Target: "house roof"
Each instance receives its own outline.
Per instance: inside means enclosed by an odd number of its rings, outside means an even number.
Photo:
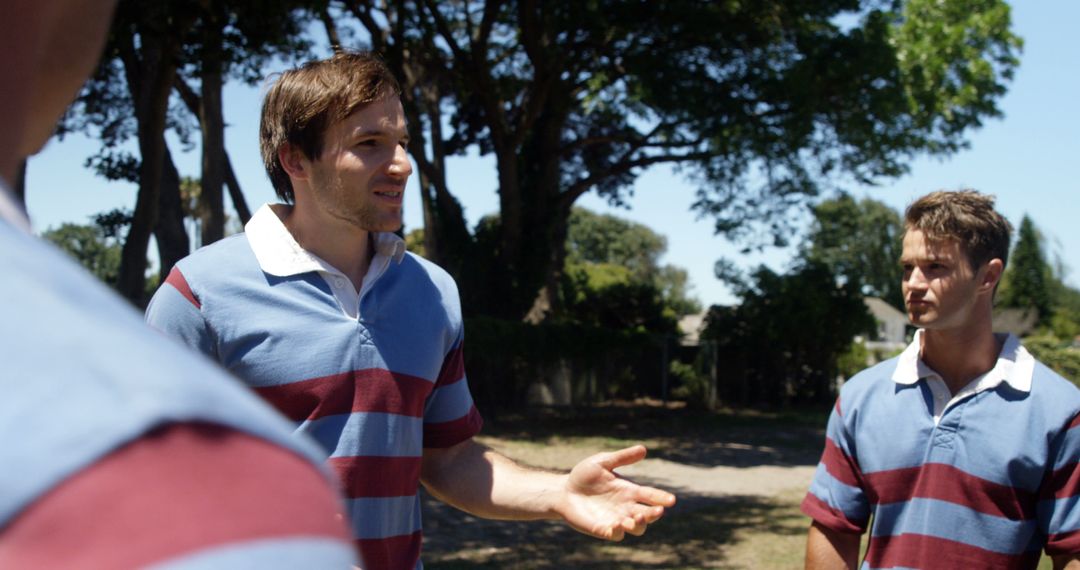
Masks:
[[[700,334],[704,329],[707,312],[702,312],[697,314],[686,315],[679,319],[678,324],[678,329],[683,335],[679,342],[684,346],[696,346],[699,344]]]
[[[1037,312],[1033,309],[1029,308],[1025,309],[1017,308],[998,308],[994,310],[992,318],[994,332],[1008,332],[1020,337],[1026,336],[1033,331],[1037,322],[1038,318]]]
[[[899,320],[907,321],[907,315],[878,297],[864,297],[864,302],[871,314],[877,321],[884,322]]]

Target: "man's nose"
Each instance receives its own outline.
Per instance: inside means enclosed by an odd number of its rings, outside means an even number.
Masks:
[[[400,145],[396,147],[395,153],[388,166],[388,172],[393,176],[401,178],[406,178],[410,176],[413,169],[405,148]]]
[[[923,289],[928,285],[924,275],[919,268],[913,268],[905,280],[909,289]]]

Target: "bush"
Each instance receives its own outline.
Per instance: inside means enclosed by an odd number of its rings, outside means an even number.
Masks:
[[[471,390],[480,410],[486,414],[523,409],[527,403],[529,385],[537,381],[546,383],[557,374],[568,373],[571,381],[572,398],[575,404],[613,398],[631,398],[639,396],[659,397],[664,337],[633,330],[617,330],[572,323],[543,323],[538,325],[486,317],[466,318],[465,364]]]
[[[706,408],[710,399],[710,380],[708,375],[700,373],[694,365],[674,360],[669,365],[669,373],[672,383],[675,387],[672,391],[672,398],[676,400],[685,401],[688,407],[701,409]]]
[[[1023,344],[1037,359],[1050,368],[1067,379],[1080,386],[1080,349],[1073,348],[1068,345],[1067,341],[1063,341],[1052,335],[1041,335],[1024,338]]]

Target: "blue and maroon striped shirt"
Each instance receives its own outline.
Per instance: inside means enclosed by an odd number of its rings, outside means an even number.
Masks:
[[[148,322],[214,358],[297,424],[297,430],[319,442],[329,455],[328,464],[340,477],[357,545],[366,569],[421,567],[421,506],[418,492],[423,448],[452,446],[477,434],[482,424],[465,380],[462,356],[463,327],[456,287],[451,277],[435,265],[409,253],[393,234],[375,234],[376,253],[360,293],[338,271],[299,247],[270,207],[263,207],[248,224],[247,232],[207,246],[179,262],[146,311]]]
[[[1014,337],[1007,338],[993,373],[1002,375],[992,388],[975,391],[947,406],[936,424],[934,420],[934,399],[926,377],[906,378],[927,368],[918,365],[918,338],[903,354],[860,373],[845,384],[828,423],[825,451],[801,509],[819,523],[835,531],[861,533],[870,527],[870,543],[861,568],[1035,568],[1043,548],[1050,556],[1080,553],[1080,389],[1031,358]]]

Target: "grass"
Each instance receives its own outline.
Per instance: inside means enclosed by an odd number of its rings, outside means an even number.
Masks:
[[[461,513],[430,498],[425,498],[425,567],[436,570],[514,568],[523,570],[565,568],[631,570],[717,568],[740,569],[801,569],[808,520],[797,510],[805,488],[793,488],[775,497],[739,496],[728,497],[680,495],[680,503],[643,537],[629,537],[621,543],[606,543],[583,536],[557,522],[490,522]],[[611,449],[642,442],[650,448],[650,456],[690,465],[813,465],[819,456],[826,414],[791,414],[742,412],[706,413],[653,405],[647,406],[595,408],[584,413],[548,412],[502,418],[486,426],[480,440],[518,458],[527,458],[545,466],[566,466],[596,449]]]
[[[802,567],[807,521],[797,508],[801,492],[777,500],[735,498],[713,501],[690,510],[677,507],[659,526],[640,538],[631,537],[622,543],[604,543],[578,534],[557,523],[515,523],[482,521],[468,517],[459,524],[472,528],[459,529],[455,547],[445,550],[428,544],[425,548],[425,566],[433,570],[514,568],[526,570],[564,568],[629,570],[718,568],[737,569],[794,569]],[[432,537],[438,530],[429,528],[425,534]]]
[[[559,523],[487,521],[460,512],[425,496],[425,567],[430,570],[497,569],[545,570],[558,568],[631,570],[672,569],[788,570],[802,568],[808,520],[798,509],[806,488],[794,487],[768,497],[752,496],[679,495],[679,504],[643,537],[629,537],[622,543],[607,543],[588,538]],[[614,406],[573,413],[549,411],[523,416],[506,416],[486,425],[481,440],[513,457],[530,458],[547,467],[567,467],[588,452],[646,442],[652,456],[684,464],[703,466],[816,465],[821,447],[827,410],[798,413],[722,412],[715,414],[651,405],[627,407]],[[1053,564],[1044,557],[1038,570],[1051,570]]]

